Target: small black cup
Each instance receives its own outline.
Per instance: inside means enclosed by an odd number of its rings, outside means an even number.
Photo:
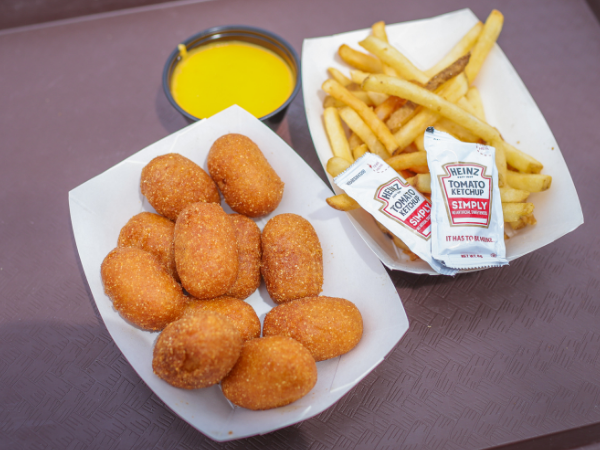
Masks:
[[[233,25],[234,26],[221,26],[210,28],[192,36],[183,42],[188,51],[196,47],[210,43],[221,41],[239,41],[246,42],[266,48],[281,57],[289,65],[295,80],[294,89],[286,101],[277,109],[259,119],[269,126],[277,125],[283,119],[289,105],[300,90],[300,66],[298,56],[294,49],[284,40],[280,37],[263,29],[253,27]],[[170,103],[185,117],[191,122],[200,120],[182,109],[174,99],[170,89],[171,76],[174,68],[180,59],[180,51],[176,47],[167,60],[163,72],[163,89]]]

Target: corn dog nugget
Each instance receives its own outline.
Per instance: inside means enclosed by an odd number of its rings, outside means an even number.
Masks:
[[[148,212],[143,212],[132,217],[121,230],[119,235],[118,242],[118,247],[134,247],[139,248],[155,255],[159,258],[170,274],[178,281],[179,279],[176,270],[173,245],[174,231],[175,224],[168,219],[160,215]]]
[[[246,299],[259,287],[261,279],[260,268],[262,254],[261,243],[261,234],[260,230],[254,221],[245,216],[237,214],[230,214],[235,231],[237,241],[238,257],[238,271],[236,281],[226,295],[241,299]]]
[[[238,268],[237,243],[234,228],[231,219],[218,204],[198,202],[188,206],[180,214],[175,225],[175,234],[174,241],[176,266],[183,287],[193,296],[199,299],[210,299],[224,295],[231,287],[237,278]]]
[[[183,312],[187,300],[180,286],[168,273],[158,258],[150,253],[137,248],[116,248],[107,255],[101,266],[101,275],[105,292],[111,299],[115,308],[124,318],[142,329],[154,331],[161,330],[169,323],[179,318]]]
[[[271,336],[252,340],[244,343],[240,357],[230,373],[222,380],[221,387],[224,395],[234,404],[252,410],[263,410],[287,405],[299,399],[305,395],[315,386],[317,379],[317,368],[314,359],[309,352],[303,345],[291,338],[283,336]]]
[[[363,330],[363,322],[359,309],[351,302],[345,299],[322,296],[324,297],[312,297],[291,301],[277,306],[268,312],[264,320],[263,336],[282,335],[292,337],[301,343],[309,350],[316,361],[321,361],[339,356],[353,349],[361,339]]]
[[[260,337],[261,331],[261,325],[260,320],[252,306],[242,300],[236,298],[223,296],[215,299],[207,300],[191,300],[184,311],[184,316],[189,316],[193,315],[198,311],[210,311],[221,314],[231,321],[231,322],[238,331],[244,341]]]
[[[222,315],[208,311],[199,311],[191,317],[185,317],[168,325],[158,338],[154,349],[152,366],[155,374],[173,386],[186,389],[197,389],[216,384],[229,372],[236,362],[240,354],[243,342],[241,336],[232,324]]]
[[[209,173],[223,194],[226,202],[235,212],[251,217],[266,215],[276,209],[280,202],[283,195],[284,184],[269,163],[262,152],[255,143],[245,136],[238,134],[229,134],[221,137],[214,142],[209,152],[207,162]]]
[[[220,203],[220,197],[215,183],[203,169],[188,158],[176,153],[170,153],[153,158],[142,170],[140,187],[142,193],[157,212],[175,222],[178,215],[187,205],[198,202]]]
[[[269,294],[276,303],[280,303],[301,298],[316,296],[321,292],[323,283],[323,262],[322,251],[318,237],[312,225],[305,219],[295,214],[288,213],[275,216],[265,225],[261,238],[263,251],[261,271]]]

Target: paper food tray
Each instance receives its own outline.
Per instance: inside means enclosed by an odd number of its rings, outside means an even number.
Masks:
[[[113,339],[135,370],[150,388],[177,414],[191,425],[214,440],[225,441],[269,432],[309,418],[330,407],[378,365],[408,329],[408,321],[397,292],[384,267],[359,237],[347,218],[328,207],[324,200],[332,194],[329,189],[306,163],[282,140],[267,127],[241,108],[234,106],[211,118],[193,124],[153,144],[71,191],[69,201],[73,230],[81,262],[97,307]],[[141,194],[139,186],[141,170],[153,157],[177,151],[206,169],[206,158],[212,143],[227,132],[245,134],[257,144],[285,184],[283,200],[275,212],[256,221],[261,230],[270,217],[283,213],[296,213],[310,221],[320,238],[324,260],[324,285],[322,295],[346,298],[356,304],[362,314],[364,322],[364,335],[358,346],[346,355],[318,363],[318,382],[309,394],[288,406],[265,411],[253,411],[233,406],[224,398],[219,385],[192,391],[174,388],[152,373],[152,350],[159,333],[142,331],[121,318],[104,292],[100,275],[100,266],[104,258],[116,245],[119,231],[131,217],[143,211],[154,211]],[[263,285],[246,301],[253,306],[262,322],[266,313],[274,306]],[[222,202],[227,213],[232,211]]]
[[[535,206],[534,213],[538,223],[520,230],[507,241],[507,259],[511,261],[546,245],[575,229],[583,223],[583,216],[576,190],[565,162],[556,141],[541,112],[508,59],[496,43],[474,83],[479,89],[484,106],[487,121],[498,129],[506,141],[541,161],[544,165],[543,173],[553,176],[552,186],[549,191],[532,194],[529,199]],[[371,34],[370,28],[330,36],[308,39],[303,42],[302,61],[302,76],[304,99],[308,124],[317,153],[324,168],[328,160],[333,156],[323,125],[323,101],[326,94],[320,87],[328,77],[327,68],[334,67],[347,74],[349,68],[337,55],[338,48],[344,43],[358,50],[365,51],[357,43]],[[389,42],[412,61],[419,69],[426,70],[442,58],[479,19],[468,8],[428,19],[395,24],[386,26]],[[378,228],[370,215],[361,210],[346,213],[362,238],[383,263],[389,268],[414,273],[437,274],[423,261],[411,262]],[[330,183],[336,193],[343,193],[334,183],[332,178],[328,175]],[[556,205],[560,205],[560,214],[557,214]]]

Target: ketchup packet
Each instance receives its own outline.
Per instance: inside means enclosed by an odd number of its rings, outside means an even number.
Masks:
[[[454,275],[457,271],[445,267],[433,258],[431,254],[431,203],[409,184],[392,168],[378,156],[371,153],[367,153],[334,179],[335,183],[392,233],[402,240],[412,251],[429,264],[437,272],[447,275]]]
[[[498,185],[498,174],[495,162],[495,148],[485,145],[461,142],[448,134],[429,127],[425,133],[424,142],[431,174],[432,228],[432,255],[448,267],[458,269],[474,269],[507,265],[504,237],[504,220]]]

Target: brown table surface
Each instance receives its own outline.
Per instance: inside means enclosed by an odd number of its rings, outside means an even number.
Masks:
[[[222,0],[170,4],[0,32],[0,435],[0,448],[69,449],[175,449],[212,448],[477,449],[509,444],[507,448],[592,448],[600,438],[600,197],[599,193],[600,94],[600,26],[584,0],[506,0],[345,1]],[[185,121],[168,103],[160,87],[163,63],[176,44],[199,30],[222,24],[244,24],[266,28],[286,38],[300,53],[303,39],[367,27],[381,18],[390,23],[433,16],[468,6],[483,20],[495,6],[505,14],[505,25],[499,42],[543,112],[561,148],[578,191],[586,223],[571,234],[503,268],[449,278],[390,272],[409,316],[410,330],[383,362],[336,405],[312,419],[270,434],[222,444],[212,441],[173,414],[142,382],[113,342],[97,312],[80,265],[70,223],[67,192],[144,147],[186,125]],[[324,178],[308,131],[301,94],[297,96],[277,132]]]

